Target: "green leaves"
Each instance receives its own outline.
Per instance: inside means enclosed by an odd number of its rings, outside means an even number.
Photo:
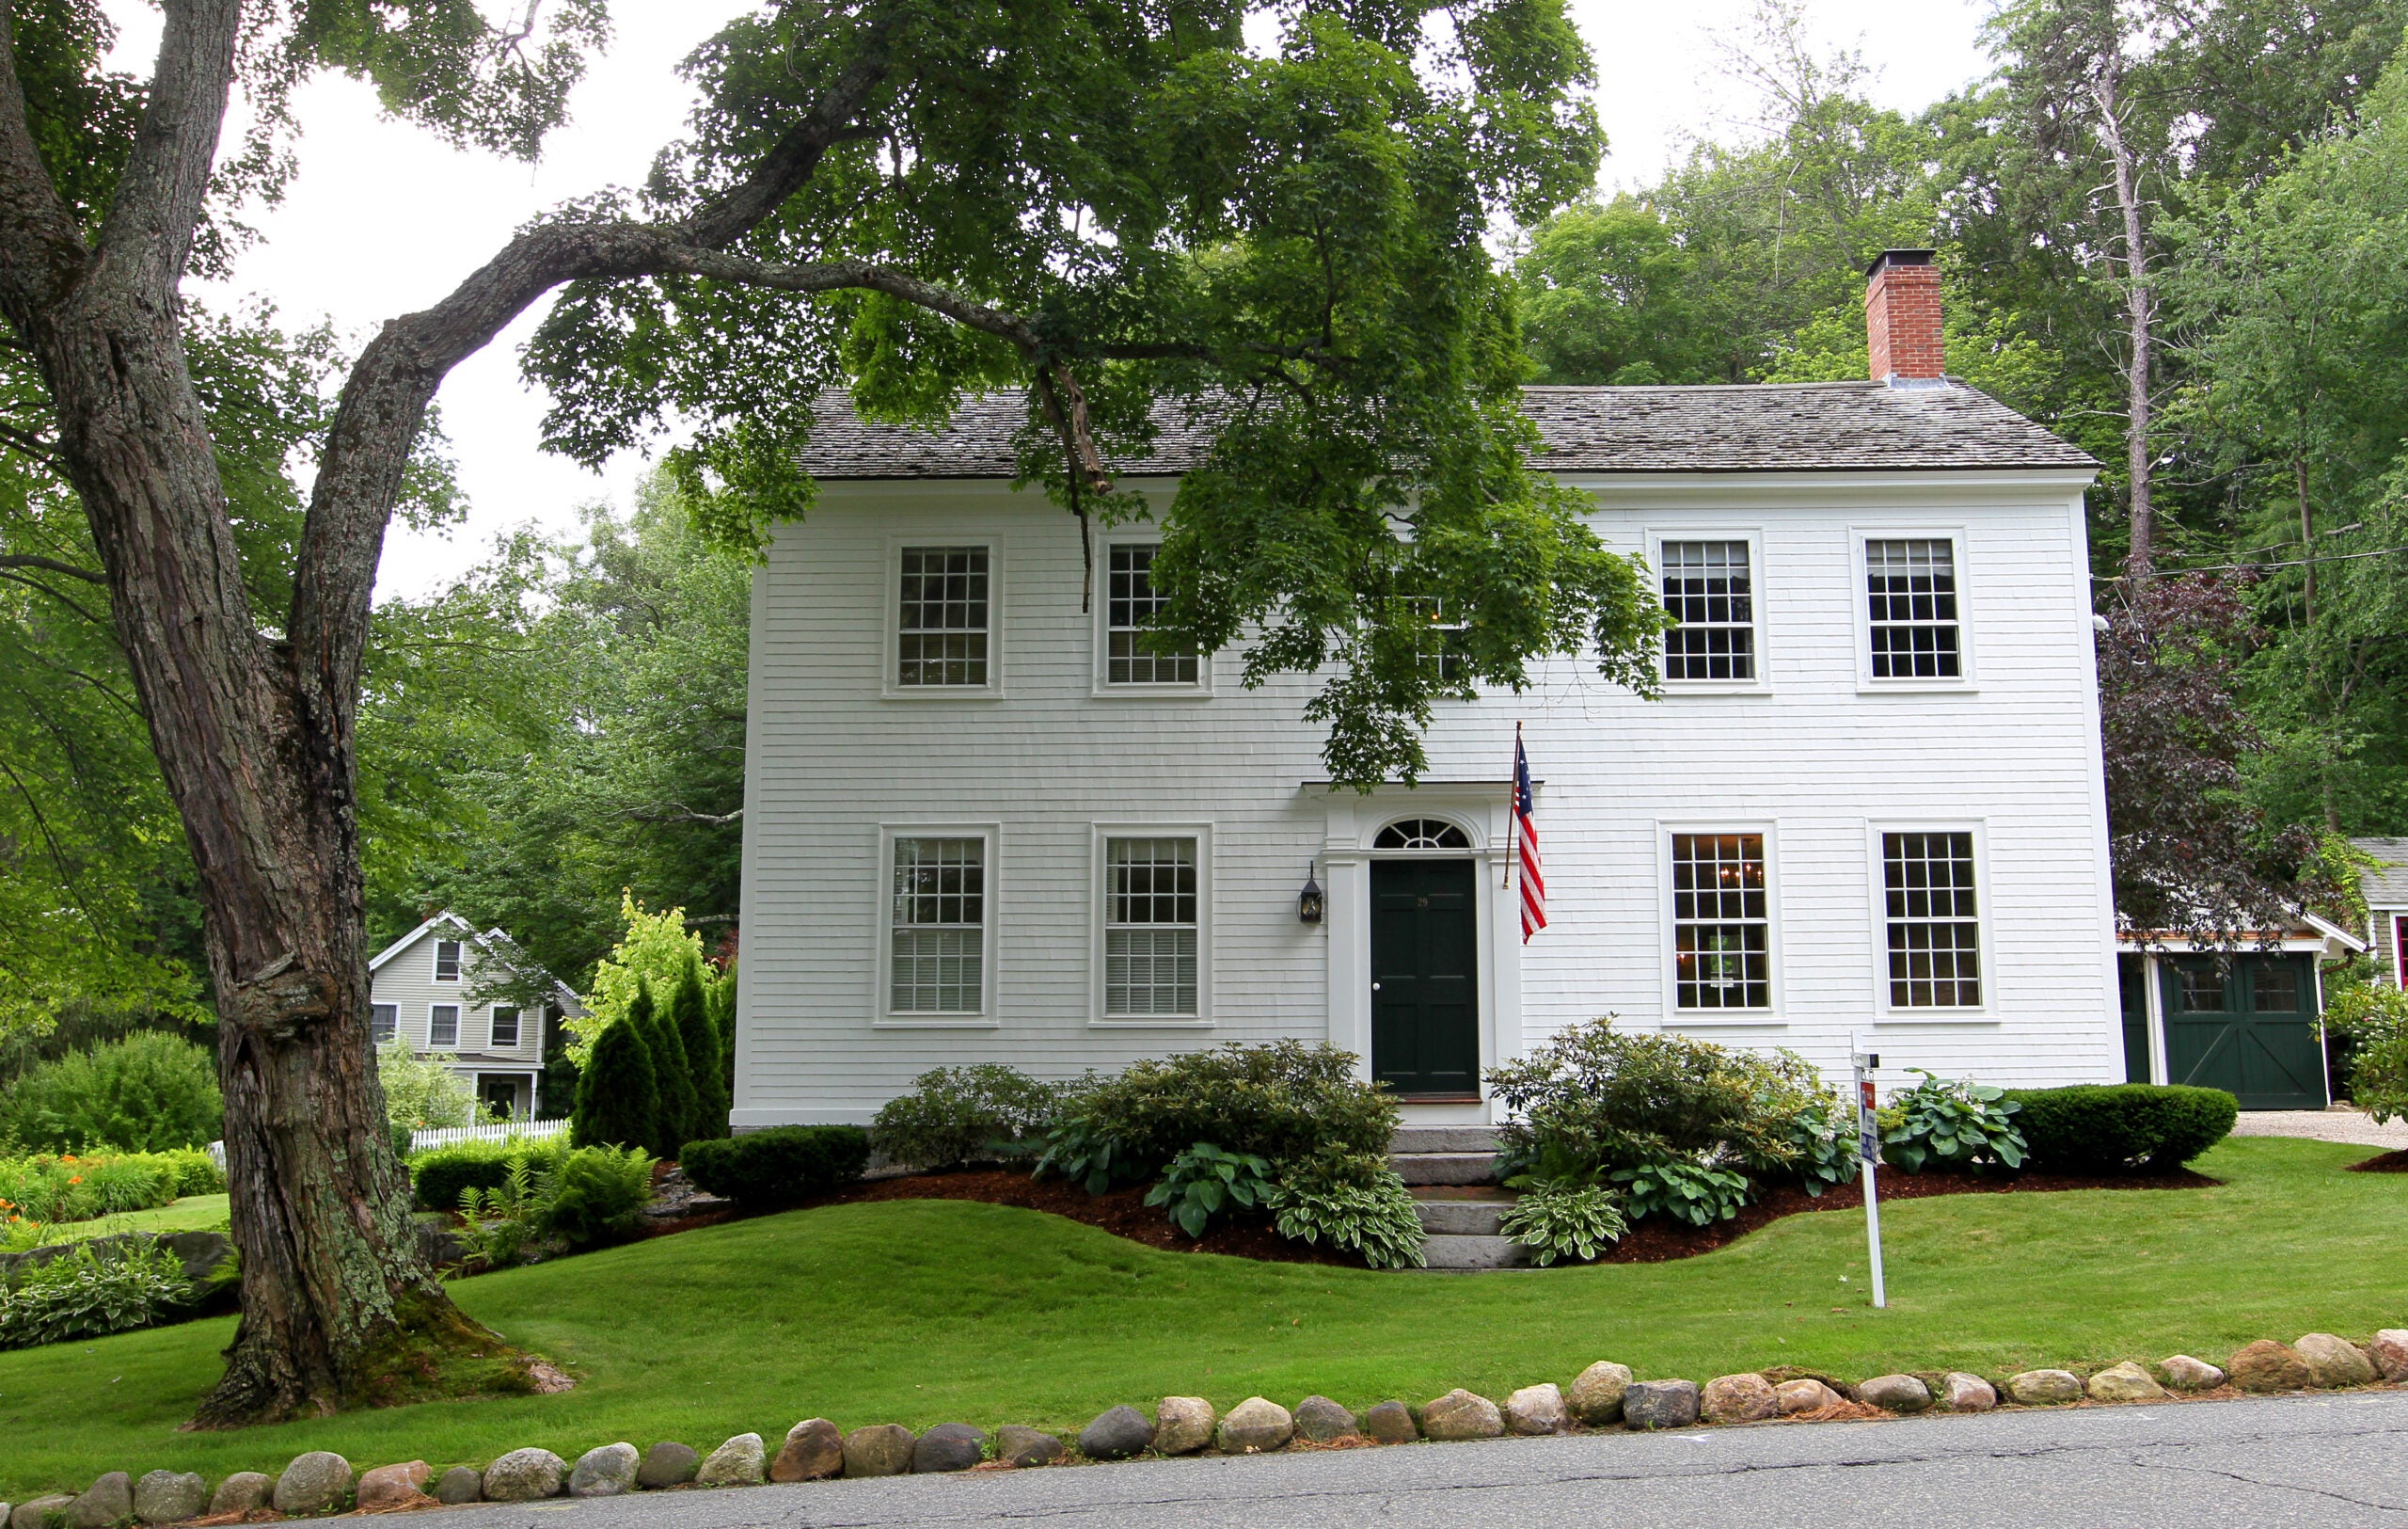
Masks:
[[[1914,1088],[1897,1092],[1880,1119],[1884,1128],[1882,1161],[1916,1172],[1927,1163],[1940,1168],[1975,1169],[1995,1164],[2016,1169],[2023,1163],[2027,1144],[2009,1118],[2021,1108],[1998,1087],[1940,1077],[1925,1069],[1913,1069],[1924,1080]]]
[[[1530,1250],[1532,1262],[1544,1267],[1566,1259],[1590,1262],[1618,1240],[1627,1229],[1616,1192],[1592,1183],[1558,1180],[1533,1184],[1499,1219],[1501,1233]]]
[[[1659,1215],[1701,1227],[1734,1218],[1751,1198],[1752,1188],[1746,1177],[1735,1171],[1686,1158],[1675,1157],[1615,1171],[1608,1177],[1619,1188],[1632,1220]]]
[[[1163,1179],[1145,1197],[1146,1205],[1166,1208],[1171,1220],[1192,1238],[1200,1238],[1212,1218],[1231,1207],[1252,1209],[1261,1205],[1271,1186],[1271,1166],[1259,1156],[1228,1153],[1201,1140],[1173,1159]]]

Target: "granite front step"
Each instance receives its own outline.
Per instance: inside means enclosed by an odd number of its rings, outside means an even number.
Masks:
[[[1486,1124],[1405,1124],[1397,1129],[1391,1140],[1391,1152],[1397,1154],[1495,1152],[1497,1145],[1497,1127]]]
[[[1493,1152],[1420,1152],[1391,1154],[1391,1163],[1407,1186],[1487,1184],[1497,1182],[1497,1158]]]
[[[1514,1202],[1509,1197],[1467,1199],[1417,1200],[1416,1212],[1425,1235],[1453,1235],[1493,1237],[1500,1234],[1501,1217]]]
[[[1482,1270],[1524,1266],[1528,1262],[1528,1250],[1510,1239],[1496,1235],[1435,1234],[1426,1237],[1423,1250],[1427,1268],[1434,1270]]]

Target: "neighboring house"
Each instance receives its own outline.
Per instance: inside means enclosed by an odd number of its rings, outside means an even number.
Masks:
[[[480,934],[464,919],[448,910],[429,919],[371,960],[372,1034],[380,1047],[399,1036],[418,1053],[448,1056],[452,1072],[470,1081],[483,1107],[512,1118],[532,1119],[542,1107],[540,1091],[548,1025],[583,1012],[575,994],[563,984],[549,983],[549,1001],[539,1006],[517,997],[486,995],[487,988],[530,965],[499,929]]]
[[[2368,938],[2377,979],[2408,988],[2408,963],[2403,963],[2401,951],[2408,947],[2408,838],[2361,837],[2351,840],[2352,846],[2374,858],[2379,865],[2360,873],[2360,888],[2369,913]]]
[[[1852,1034],[1873,1036],[1893,1079],[1909,1066],[2019,1086],[2124,1078],[2083,493],[2097,464],[1989,397],[1941,376],[1937,274],[1922,251],[1877,262],[1868,295],[1875,381],[1796,386],[1529,389],[1525,404],[1548,447],[1542,465],[1591,497],[1603,541],[1646,561],[1674,615],[1660,701],[1635,698],[1571,659],[1536,665],[1530,691],[1437,705],[1421,784],[1333,790],[1305,711],[1314,677],[1240,685],[1240,654],[1154,656],[1135,640],[1153,605],[1146,524],[1096,530],[1011,481],[1022,397],[974,398],[936,432],[866,424],[840,399],[825,404],[805,461],[822,486],[808,518],[780,527],[753,586],[736,1125],[864,1119],[931,1066],[1001,1061],[1053,1078],[1228,1041],[1329,1040],[1402,1094],[1411,1121],[1490,1120],[1482,1071],[1592,1016],[1749,1047],[1787,1047],[1845,1076]],[[1508,880],[1509,785],[1516,722],[1527,727],[1551,924],[1525,945]],[[1173,419],[1149,459],[1117,464],[1119,482],[1164,507],[1201,442]],[[1326,898],[1319,922],[1299,909],[1308,877]]]
[[[2234,1093],[2245,1109],[2321,1109],[2331,1102],[2321,1024],[2321,962],[2366,951],[2366,942],[2331,922],[2305,913],[2279,932],[2241,932],[2231,951],[2194,950],[2179,934],[2150,941],[2127,934],[2120,962],[2126,1080],[2218,1087]]]

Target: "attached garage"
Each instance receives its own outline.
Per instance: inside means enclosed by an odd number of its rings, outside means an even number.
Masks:
[[[2198,951],[2180,946],[2154,949],[2128,936],[2121,960],[2127,1075],[2131,1080],[2213,1087],[2234,1093],[2243,1109],[2321,1109],[2331,1103],[2320,1021],[2321,1002],[2318,962],[2365,950],[2364,941],[2311,915],[2276,943],[2261,947],[2252,942],[2234,951]]]

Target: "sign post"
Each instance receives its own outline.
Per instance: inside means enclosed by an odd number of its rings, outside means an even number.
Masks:
[[[1886,1295],[1875,1168],[1879,1158],[1880,1137],[1874,1074],[1879,1066],[1878,1054],[1869,1049],[1864,1037],[1854,1038],[1851,1058],[1856,1087],[1860,1151],[1870,1259],[1873,1302],[1876,1309],[1886,1309]]]

